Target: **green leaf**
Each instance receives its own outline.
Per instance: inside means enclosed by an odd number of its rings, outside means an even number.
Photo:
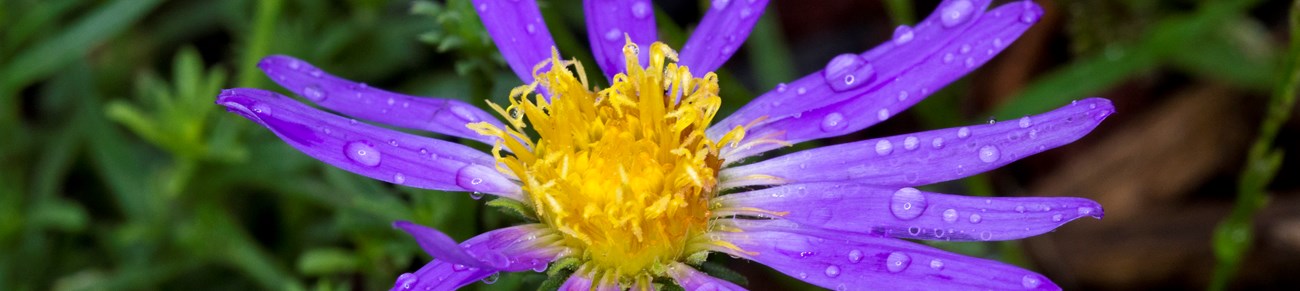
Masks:
[[[298,271],[303,274],[316,276],[346,273],[356,270],[358,264],[355,257],[350,251],[336,248],[316,248],[305,251],[299,259],[297,265]]]

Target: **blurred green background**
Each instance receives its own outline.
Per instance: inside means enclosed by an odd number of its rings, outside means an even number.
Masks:
[[[393,220],[411,220],[443,230],[458,240],[520,221],[466,195],[393,186],[338,170],[298,153],[265,130],[212,104],[221,88],[250,87],[280,90],[254,68],[258,59],[271,53],[297,56],[345,78],[404,93],[462,99],[483,106],[486,99],[500,102],[519,81],[507,68],[466,1],[302,0],[161,1],[157,0],[0,0],[0,290],[130,290],[177,289],[364,290],[387,289],[399,273],[413,271],[429,260],[411,238],[389,227]],[[1084,140],[973,178],[928,187],[938,191],[976,195],[1089,197],[1107,207],[1106,219],[1076,221],[1051,234],[1015,242],[933,244],[957,252],[1000,260],[1041,272],[1067,289],[1300,289],[1300,173],[1294,151],[1300,148],[1300,123],[1294,118],[1297,46],[1294,4],[1286,1],[1037,1],[1048,11],[1043,20],[990,63],[887,122],[849,136],[798,145],[784,151],[1037,113],[1089,96],[1109,97],[1119,111]],[[744,48],[720,71],[725,114],[780,83],[817,70],[838,53],[863,51],[889,38],[895,25],[912,23],[932,10],[938,1],[773,1]],[[580,1],[541,1],[543,15],[562,52],[591,64]],[[700,16],[707,1],[657,1],[660,38],[679,49]],[[710,261],[745,274],[752,289],[807,289],[811,287],[755,264],[715,255]],[[504,274],[492,285],[476,284],[470,288],[498,290],[533,289],[547,278],[541,273]]]

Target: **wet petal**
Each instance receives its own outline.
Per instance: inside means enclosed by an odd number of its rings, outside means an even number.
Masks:
[[[760,117],[768,117],[760,125],[749,129],[748,137],[771,137],[793,143],[851,133],[892,117],[988,61],[1030,27],[1037,18],[1024,16],[1042,14],[1041,8],[1030,2],[1004,5],[986,13],[982,13],[988,1],[949,0],[941,4],[938,10],[915,28],[900,27],[896,32],[894,39],[860,55],[844,54],[828,62],[827,69],[804,77],[764,94],[712,128],[709,136],[716,136],[737,125],[745,125]],[[725,153],[732,160],[780,147],[775,144],[767,144]],[[959,10],[969,19],[949,25],[945,24],[943,16]]]
[[[682,48],[680,56],[680,64],[701,75],[715,70],[725,63],[744,42],[751,32],[756,22],[765,10],[768,0],[727,0],[723,1],[714,1],[691,36]]]
[[[451,191],[472,191],[519,199],[521,190],[518,185],[494,169],[495,161],[492,156],[463,145],[404,133],[351,120],[316,109],[274,92],[260,89],[238,88],[225,90],[218,96],[216,103],[269,129],[291,146],[312,157],[342,169],[378,180],[412,187]]]
[[[540,11],[535,0],[474,0],[473,2],[481,20],[492,39],[511,68],[521,79],[526,84],[534,81],[532,73],[534,67],[550,58],[552,50],[555,46],[554,41],[542,18]]]
[[[437,259],[451,263],[480,268],[488,268],[486,267],[499,268],[504,267],[504,262],[499,262],[491,259],[501,258],[500,254],[493,251],[491,254],[485,256],[483,261],[474,257],[468,253],[454,240],[445,234],[434,229],[406,221],[398,221],[393,223],[394,227],[402,230],[413,236],[425,252]]]
[[[298,94],[319,105],[353,117],[401,127],[429,131],[493,144],[497,138],[481,135],[467,128],[466,124],[485,121],[499,127],[503,125],[492,115],[466,102],[452,99],[419,97],[395,93],[370,87],[362,83],[357,83],[331,75],[304,61],[288,56],[270,56],[263,59],[258,66],[273,80],[283,87]]]
[[[407,273],[399,276],[391,290],[452,290],[486,278],[498,272],[512,272],[528,270],[544,270],[549,262],[556,258],[563,249],[548,245],[559,237],[542,225],[530,224],[499,229],[488,232],[467,240],[459,245],[470,255],[481,258],[489,254],[498,254],[505,257],[505,264],[497,268],[480,268],[457,264],[439,259],[435,259],[414,273]]]
[[[673,262],[667,269],[667,275],[675,280],[678,285],[686,290],[706,290],[729,291],[742,291],[746,289],[728,281],[716,278],[696,270],[692,267],[678,262]]]
[[[1107,99],[1091,98],[1077,101],[1048,113],[990,124],[944,129],[848,143],[807,150],[740,167],[725,169],[720,174],[723,188],[753,185],[785,184],[824,181],[851,181],[855,183],[885,186],[917,186],[963,178],[990,170],[1031,155],[1072,142],[1084,136],[1115,110]]]
[[[885,290],[903,287],[910,290],[1059,290],[1060,288],[1043,276],[1017,267],[990,260],[969,257],[898,239],[866,235],[846,235],[841,233],[809,231],[779,226],[769,226],[772,222],[752,221],[735,223],[744,231],[732,233],[719,233],[720,238],[738,247],[744,251],[715,246],[715,250],[761,263],[781,272],[817,286],[842,290],[849,288],[871,290]]]
[[[648,64],[648,53],[650,45],[657,40],[657,33],[653,6],[649,0],[586,0],[584,4],[589,39],[595,59],[607,78],[611,79],[617,74],[626,71],[626,65],[623,49],[625,45],[625,35],[641,49],[639,54],[640,64]]]
[[[1103,212],[1101,205],[1088,199],[1069,197],[974,197],[926,192],[911,188],[895,188],[843,183],[810,183],[780,186],[723,196],[717,200],[724,206],[715,212],[717,216],[744,215],[784,219],[802,225],[844,232],[932,240],[977,241],[1020,239],[1048,232],[1072,220],[1083,217],[1102,218]]]

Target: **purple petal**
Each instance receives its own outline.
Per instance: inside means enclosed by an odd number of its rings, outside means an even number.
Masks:
[[[691,36],[682,48],[680,56],[680,64],[687,66],[695,74],[699,75],[716,70],[732,56],[750,34],[755,23],[764,12],[768,1],[762,0],[734,1],[730,0],[722,1],[715,0]]]
[[[535,0],[474,0],[473,2],[484,25],[505,59],[512,69],[525,84],[534,82],[532,72],[534,67],[540,63],[551,58],[551,52],[556,46],[543,20],[539,9]]]
[[[730,282],[713,277],[698,271],[692,267],[678,262],[673,262],[667,269],[667,275],[674,279],[678,285],[687,290],[705,290],[728,291],[743,291],[747,289]]]
[[[1069,197],[975,197],[924,192],[911,188],[890,188],[857,184],[837,183],[809,183],[775,187],[723,196],[717,200],[724,206],[716,212],[718,216],[744,215],[784,219],[802,225],[837,231],[917,239],[966,241],[1019,239],[1048,232],[1072,220],[1083,217],[1101,218],[1103,214],[1101,205],[1088,199]]]
[[[748,137],[773,137],[792,143],[850,133],[878,123],[908,108],[944,86],[984,64],[1029,28],[1043,11],[1032,2],[1004,5],[986,13],[982,13],[988,1],[951,0],[940,4],[939,9],[915,28],[900,27],[896,31],[894,39],[860,55],[844,54],[829,62],[826,70],[814,73],[762,95],[710,129],[710,136],[718,136],[737,125],[745,125],[765,115],[766,120],[749,130]],[[726,153],[733,160],[779,147],[773,143]],[[958,10],[969,19],[946,26],[943,15]],[[852,78],[853,84],[845,83]]]
[[[616,291],[621,290],[617,282],[615,282],[608,280],[602,280],[601,282],[597,282],[591,278],[592,274],[584,271],[581,269],[573,274],[558,288],[558,290],[569,291],[587,291],[591,290],[600,291]]]
[[[722,239],[739,247],[743,252],[717,246],[715,250],[761,263],[781,272],[818,286],[843,290],[848,288],[870,290],[893,290],[901,287],[907,290],[1059,290],[1060,288],[1043,276],[1017,267],[990,260],[969,257],[902,240],[868,235],[846,235],[842,233],[796,229],[780,226],[767,226],[768,222],[755,221],[754,226],[745,221],[736,223],[744,231],[718,234]]]
[[[503,258],[498,252],[492,252],[485,256],[483,260],[474,257],[468,253],[457,243],[451,238],[445,234],[434,229],[406,221],[398,221],[393,223],[394,227],[402,230],[414,237],[425,252],[437,259],[451,263],[459,264],[471,267],[486,268],[488,267],[497,268],[503,267],[505,263],[496,259]]]
[[[1018,159],[1072,142],[1084,136],[1115,110],[1107,99],[1091,98],[1077,101],[1048,113],[990,124],[944,129],[848,143],[807,150],[739,167],[724,169],[721,174],[723,188],[753,185],[784,184],[824,181],[851,181],[855,183],[895,187],[923,185],[962,178],[994,169]]]
[[[648,53],[650,45],[657,40],[657,34],[653,6],[649,0],[586,0],[584,4],[589,39],[595,59],[608,79],[612,79],[615,75],[626,71],[626,64],[623,49],[625,45],[625,35],[641,48],[638,56],[641,65],[648,64]]]
[[[547,244],[553,243],[558,237],[541,224],[530,224],[494,230],[469,239],[460,244],[464,252],[480,258],[493,254],[504,256],[503,264],[496,268],[481,268],[458,264],[438,259],[433,260],[414,273],[407,273],[399,276],[391,290],[452,290],[467,285],[501,271],[510,272],[529,270],[542,270],[561,253],[562,249]]]
[[[342,169],[378,180],[419,188],[453,191],[472,191],[519,199],[521,190],[518,185],[494,169],[495,161],[493,157],[464,145],[408,134],[347,119],[310,107],[291,98],[267,90],[244,88],[223,90],[215,102],[269,129],[291,146],[312,157]]]
[[[494,116],[463,101],[450,99],[417,97],[371,88],[364,84],[354,82],[331,75],[304,61],[288,56],[270,56],[263,59],[258,66],[273,80],[282,86],[324,107],[353,117],[401,127],[424,130],[493,144],[497,138],[481,135],[467,128],[466,124],[485,121],[501,128],[505,128]]]

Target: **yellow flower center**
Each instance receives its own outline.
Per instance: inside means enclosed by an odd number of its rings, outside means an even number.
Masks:
[[[575,252],[568,255],[582,262],[581,272],[589,272],[598,279],[642,283],[663,275],[663,266],[703,251],[711,240],[703,237],[710,227],[710,204],[716,190],[720,147],[742,139],[745,130],[739,126],[714,142],[704,134],[721,104],[716,74],[710,72],[696,79],[687,68],[676,64],[676,53],[664,43],[654,43],[650,48],[650,64],[643,68],[637,60],[638,47],[629,41],[624,49],[628,71],[614,77],[611,87],[593,92],[589,87],[580,62],[560,60],[558,55],[534,68],[536,83],[516,88],[510,94],[510,105],[504,109],[495,104],[489,104],[505,118],[510,128],[501,129],[483,122],[469,125],[478,132],[501,138],[493,151],[500,171],[521,180],[526,205],[534,210],[541,222],[563,234],[564,244]],[[550,95],[533,94],[538,85]],[[549,72],[535,73],[549,64]],[[526,118],[533,134],[526,133]],[[502,154],[502,147],[508,148],[511,154]]]

